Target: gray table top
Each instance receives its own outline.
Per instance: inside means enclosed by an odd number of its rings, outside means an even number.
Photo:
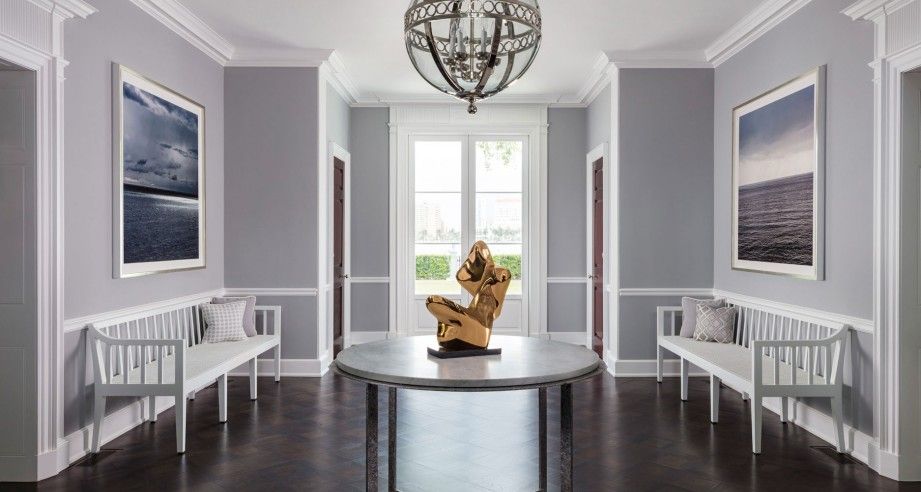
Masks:
[[[582,346],[527,337],[494,335],[491,339],[490,348],[502,347],[501,355],[445,359],[436,358],[427,353],[427,347],[437,347],[435,335],[392,339],[353,346],[339,353],[332,366],[336,371],[354,379],[382,385],[461,391],[484,391],[506,389],[520,389],[563,384],[591,377],[601,372],[604,366],[596,354]]]

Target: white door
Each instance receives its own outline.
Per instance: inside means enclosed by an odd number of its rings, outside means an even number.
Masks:
[[[35,402],[37,299],[36,215],[35,134],[35,73],[28,71],[0,71],[0,393],[4,401],[0,405],[0,450],[1,456],[20,456],[34,452],[35,443],[27,442],[28,436],[35,436],[36,416],[25,411],[27,402]]]
[[[435,333],[436,321],[425,307],[425,299],[431,295],[441,295],[467,306],[471,299],[453,278],[473,242],[481,239],[488,244],[497,264],[511,270],[513,277],[502,312],[493,327],[495,334],[527,335],[527,327],[522,321],[527,298],[525,278],[529,273],[522,267],[528,264],[526,247],[528,207],[526,196],[528,173],[528,138],[521,136],[457,135],[413,136],[409,143],[409,169],[411,181],[409,228],[411,244],[409,265],[416,269],[410,277],[414,279],[412,334]]]

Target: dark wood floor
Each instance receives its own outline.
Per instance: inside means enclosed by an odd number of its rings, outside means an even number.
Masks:
[[[287,378],[277,385],[268,378],[260,379],[260,400],[250,403],[246,378],[230,379],[229,423],[217,423],[216,389],[205,389],[189,406],[188,451],[183,457],[175,454],[173,411],[162,414],[157,425],[141,425],[105,446],[112,451],[91,462],[73,465],[58,476],[35,485],[0,485],[3,490],[266,490],[364,490],[364,386],[331,374],[319,379]],[[775,414],[766,413],[763,455],[751,455],[747,404],[729,389],[722,394],[720,423],[712,426],[708,420],[708,380],[692,379],[689,403],[680,403],[676,378],[659,385],[652,379],[614,379],[606,375],[574,387],[575,443],[575,489],[579,491],[711,490],[730,491],[921,490],[921,485],[900,484],[880,477],[861,463],[841,462],[813,447],[827,444],[791,424],[781,426]],[[537,490],[537,391],[479,394],[433,393],[400,390],[398,487],[404,491]],[[559,390],[551,389],[549,403],[550,489],[558,489]],[[381,391],[381,436],[386,437],[386,391]],[[382,438],[381,479],[386,480],[386,444]]]

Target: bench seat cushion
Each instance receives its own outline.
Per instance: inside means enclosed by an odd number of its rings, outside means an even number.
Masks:
[[[751,349],[732,343],[726,343],[704,342],[679,336],[664,336],[659,339],[663,347],[676,353],[676,355],[683,356],[682,352],[701,358],[719,369],[751,384],[752,362]],[[792,384],[792,373],[790,364],[780,362],[779,367],[779,383],[774,383],[773,367],[774,359],[769,357],[763,357],[763,384],[767,385],[778,384]],[[806,384],[808,380],[808,373],[801,369],[797,369],[797,384]],[[813,380],[814,384],[824,384],[824,378],[814,375]],[[709,368],[703,367],[701,369],[707,370]]]
[[[232,370],[245,360],[238,363],[232,362],[234,358],[246,355],[250,358],[260,354],[277,344],[279,337],[272,335],[257,335],[241,341],[216,343],[205,343],[192,346],[186,349],[185,373],[187,380],[193,380],[206,374],[216,368],[223,366],[223,373]],[[163,377],[162,384],[175,384],[174,375],[175,359],[172,355],[164,358]],[[158,373],[157,361],[147,363],[147,384],[155,383]],[[141,369],[137,368],[129,371],[128,384],[141,384]],[[118,375],[112,378],[112,383],[122,383],[122,376]]]

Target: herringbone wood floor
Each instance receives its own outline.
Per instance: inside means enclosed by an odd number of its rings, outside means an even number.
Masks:
[[[183,457],[175,454],[173,411],[164,412],[156,425],[143,424],[104,446],[115,451],[70,468],[56,477],[32,486],[5,485],[0,488],[50,490],[264,490],[362,490],[364,486],[364,386],[330,374],[320,379],[284,378],[280,384],[261,377],[259,402],[249,402],[247,378],[231,378],[228,424],[218,424],[216,389],[205,389],[189,406],[188,451]],[[763,455],[750,454],[748,406],[732,391],[724,389],[719,425],[708,422],[708,380],[696,379],[690,383],[690,402],[680,403],[676,378],[659,385],[652,379],[616,379],[607,375],[575,385],[575,489],[580,491],[737,490],[799,491],[834,490],[920,490],[919,485],[901,485],[880,477],[860,463],[841,462],[810,446],[827,444],[792,424],[782,425],[773,413],[766,413]],[[466,394],[401,391],[399,415],[399,489],[406,491],[537,490],[537,390],[508,393]],[[549,390],[550,490],[558,489],[559,390]],[[381,391],[381,480],[386,485],[386,391]]]

